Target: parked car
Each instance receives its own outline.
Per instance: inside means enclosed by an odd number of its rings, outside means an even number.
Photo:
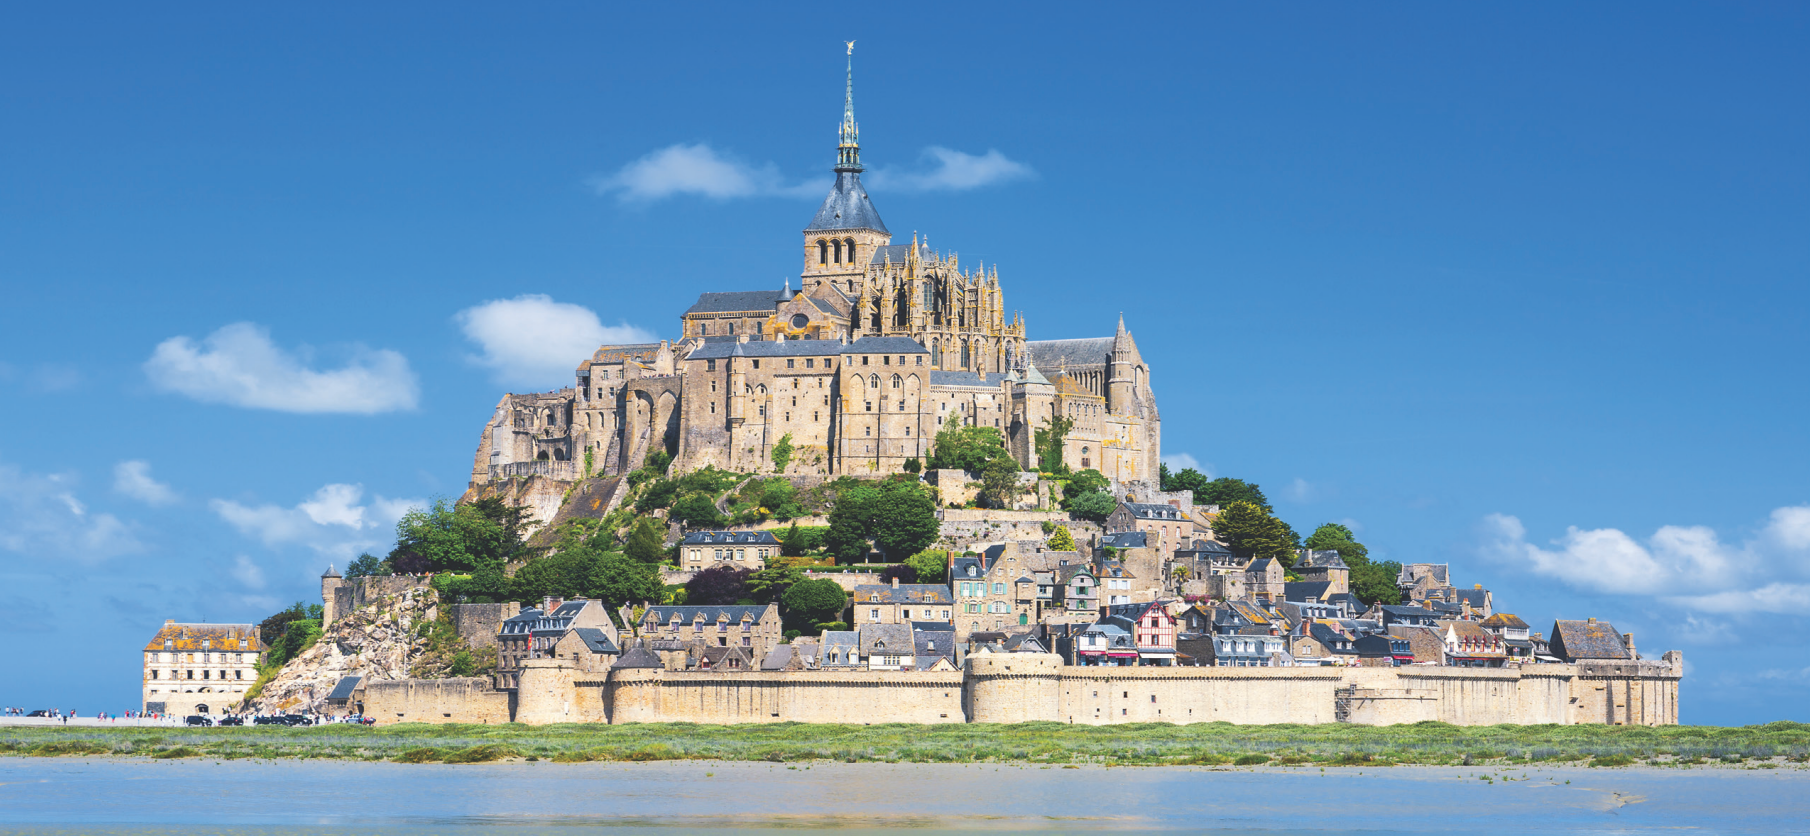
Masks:
[[[258,715],[253,720],[253,725],[289,725],[282,716],[272,716]]]
[[[223,726],[244,726],[244,717],[236,715],[228,715],[220,720],[218,725]]]
[[[310,717],[298,714],[289,714],[282,717],[282,721],[287,725],[291,726],[312,725],[313,721]]]
[[[214,725],[214,721],[209,717],[202,715],[191,715],[185,718],[185,724],[189,726],[203,726],[210,727]]]
[[[54,712],[47,710],[35,710],[26,715],[27,717],[42,718],[54,717]]]

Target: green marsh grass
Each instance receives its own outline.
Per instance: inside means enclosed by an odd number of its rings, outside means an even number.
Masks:
[[[552,762],[718,760],[784,763],[807,761],[962,763],[1026,763],[1052,765],[1353,766],[1574,763],[1740,764],[1778,759],[1801,764],[1810,754],[1810,725],[1786,722],[1747,727],[1558,725],[1462,727],[1439,723],[1378,727],[1339,724],[1239,726],[1223,723],[1084,726],[1042,722],[1018,724],[879,725],[775,724],[720,726],[694,724],[438,725],[182,728],[0,727],[0,755],[40,757],[96,756],[359,760],[413,763],[476,763],[530,757]]]

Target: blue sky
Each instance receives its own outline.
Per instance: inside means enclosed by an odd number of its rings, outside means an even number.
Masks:
[[[248,621],[316,592],[324,564],[388,542],[395,517],[412,502],[463,491],[481,425],[502,392],[558,386],[591,342],[639,333],[674,336],[678,315],[700,291],[775,287],[798,272],[799,234],[827,186],[842,98],[843,39],[856,39],[857,108],[872,197],[892,231],[998,266],[1006,297],[1038,339],[1108,335],[1120,310],[1154,370],[1168,457],[1260,483],[1297,530],[1347,520],[1380,558],[1442,562],[1542,630],[1556,617],[1613,619],[1649,655],[1681,648],[1690,666],[1681,709],[1687,723],[1810,720],[1810,478],[1806,272],[1810,272],[1810,13],[1801,5],[1614,4],[1506,10],[1429,5],[1148,6],[1135,14],[1098,5],[710,8],[669,16],[584,3],[521,8],[423,3],[351,10],[63,5],[8,9],[0,83],[0,630],[4,704],[121,711],[137,701],[138,649],[163,620]]]

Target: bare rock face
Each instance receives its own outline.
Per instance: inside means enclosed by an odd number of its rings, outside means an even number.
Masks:
[[[277,675],[264,686],[258,697],[245,703],[247,711],[270,714],[305,711],[319,706],[344,676],[363,676],[368,681],[408,678],[413,660],[424,651],[437,613],[438,595],[432,588],[416,587],[383,595],[331,623],[317,643],[288,662]]]

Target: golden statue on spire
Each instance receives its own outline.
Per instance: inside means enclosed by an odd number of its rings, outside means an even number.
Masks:
[[[848,54],[852,56],[852,52],[855,41],[851,40],[846,42]]]

